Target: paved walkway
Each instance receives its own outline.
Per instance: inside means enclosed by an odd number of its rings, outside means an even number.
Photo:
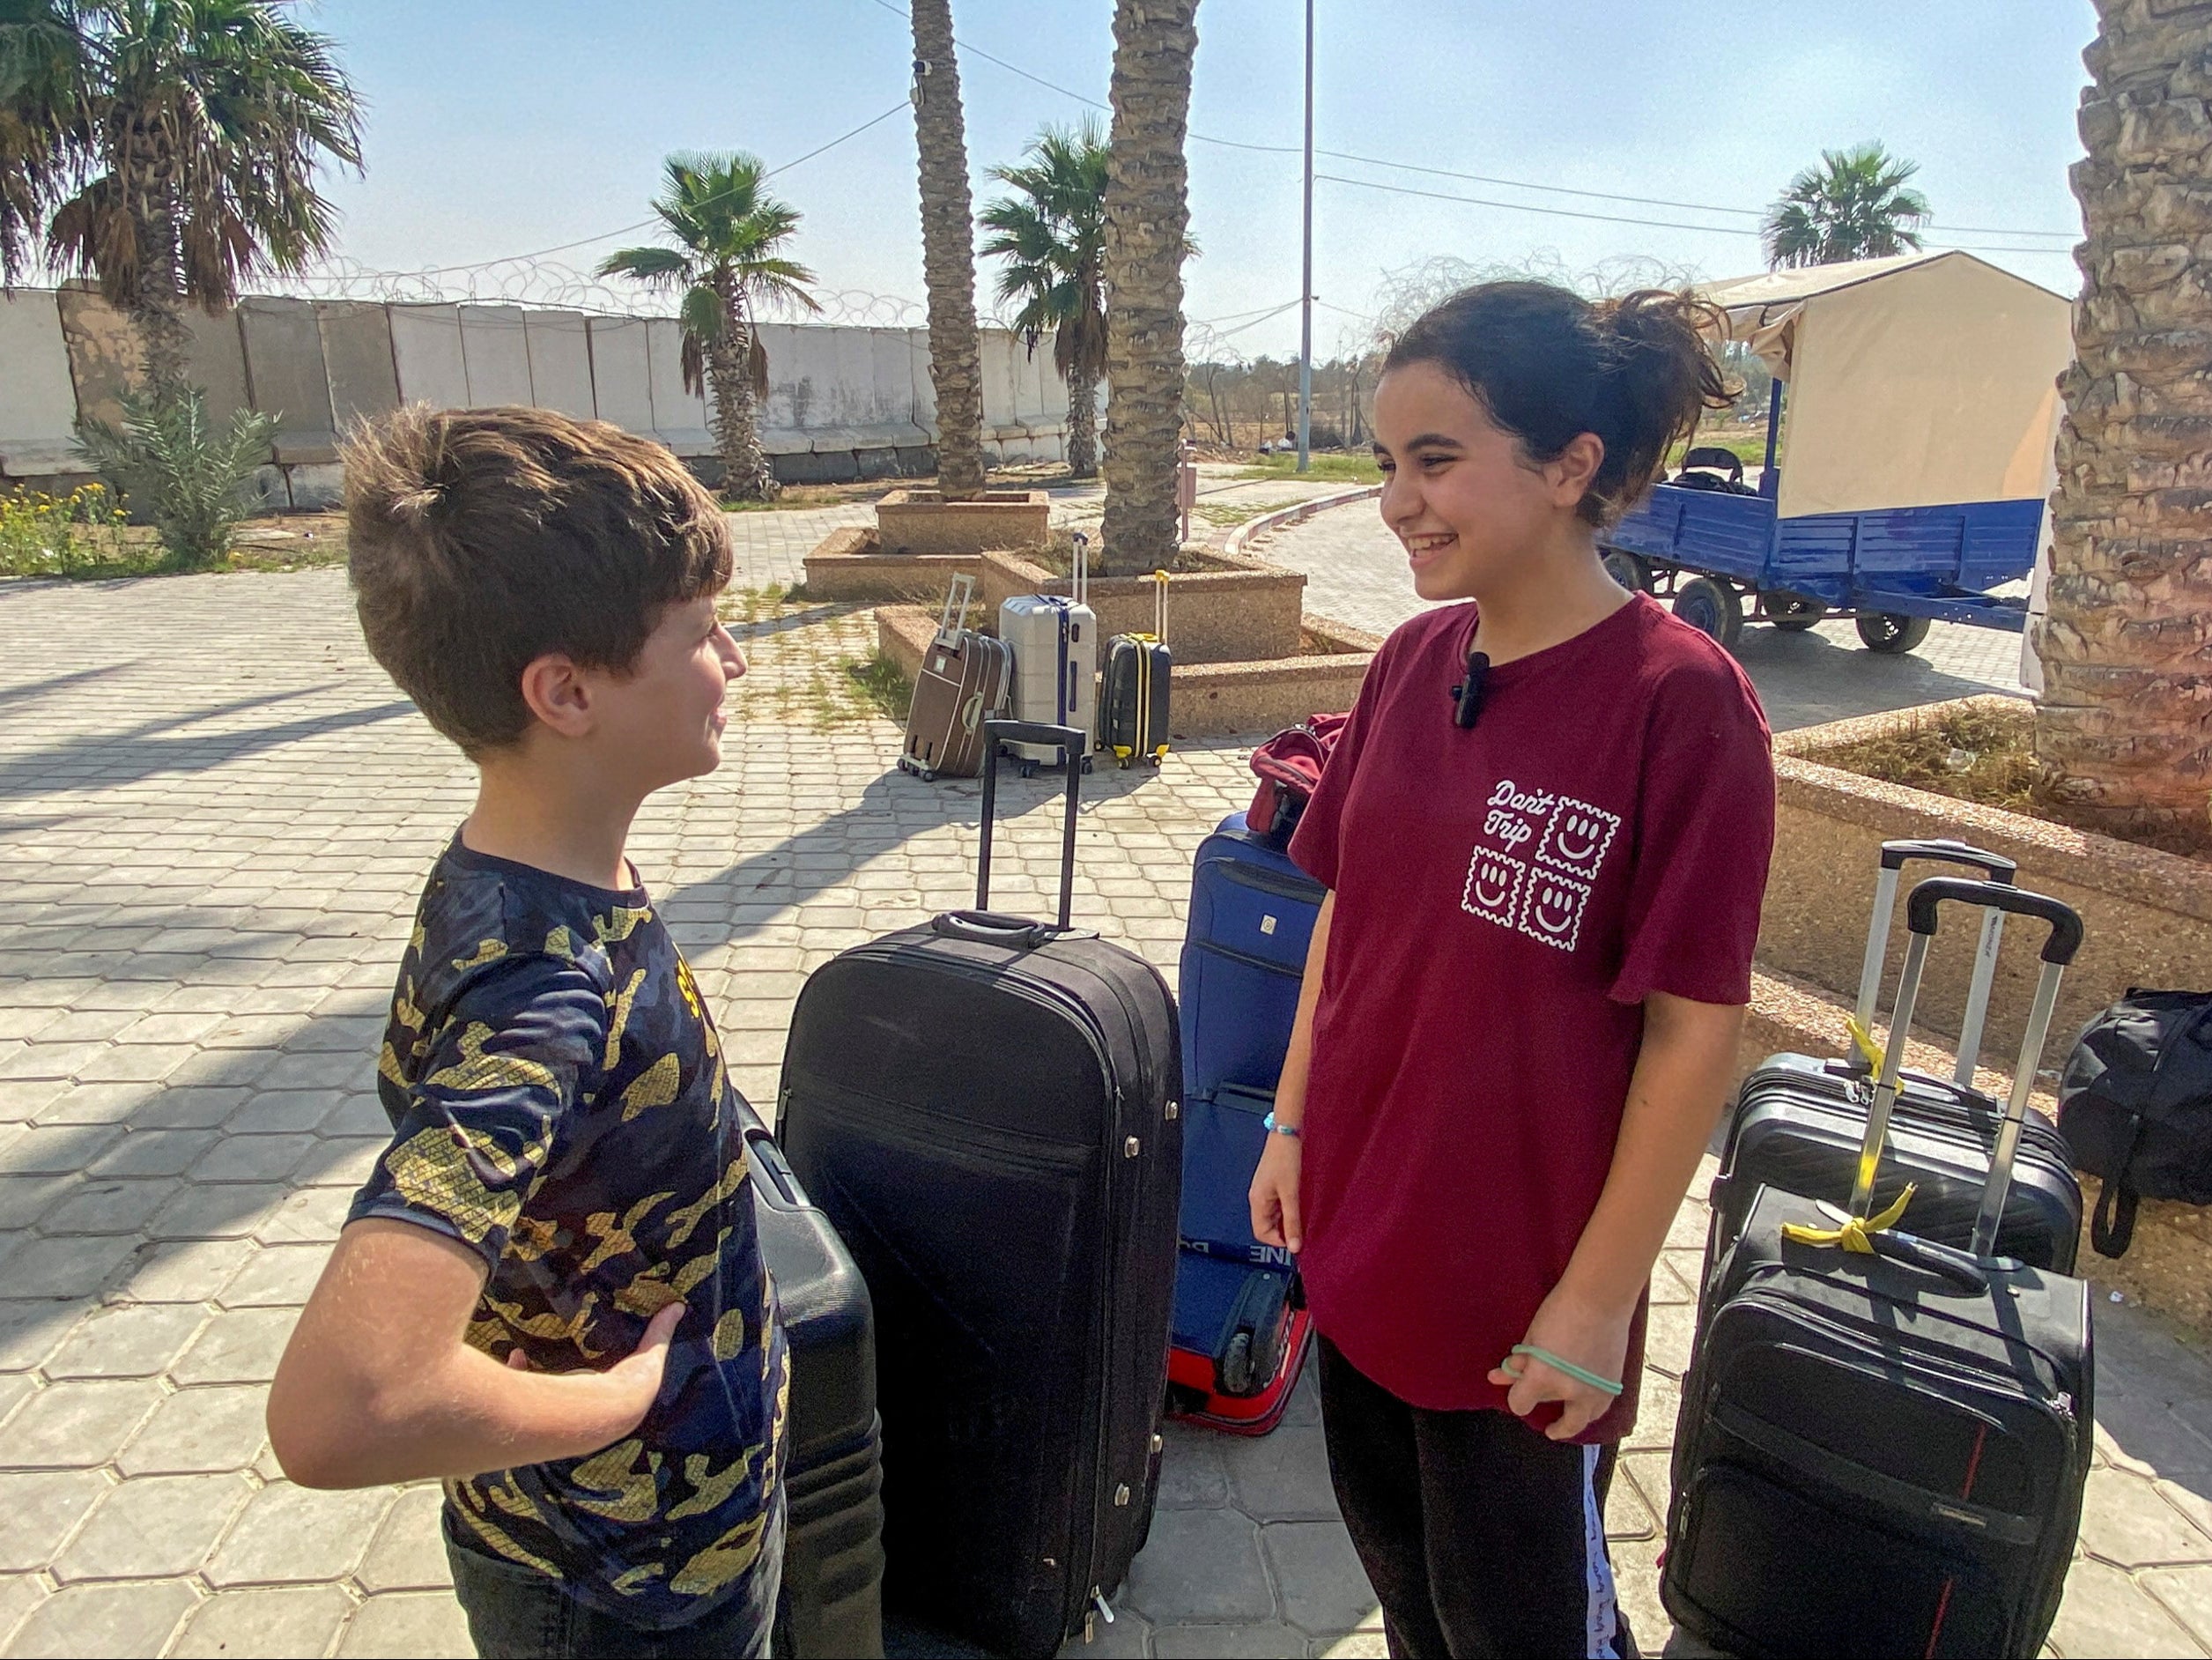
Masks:
[[[1916,652],[1890,658],[1863,649],[1851,622],[1831,622],[1795,635],[1761,624],[1746,626],[1735,653],[1757,687],[1776,730],[1995,690],[2018,693],[2021,636],[2002,631],[1937,623]],[[1365,501],[1335,508],[1257,540],[1247,551],[1308,574],[1307,610],[1383,634],[1425,605],[1414,594],[1402,547],[1382,523],[1374,502]]]
[[[468,1651],[436,1539],[433,1487],[320,1495],[285,1483],[263,1445],[265,1381],[382,1132],[370,1059],[422,873],[469,804],[470,773],[365,656],[337,571],[0,588],[0,1655],[458,1655]],[[633,846],[724,1028],[741,1088],[771,1102],[785,1024],[803,975],[839,948],[970,899],[977,791],[899,775],[897,730],[864,712],[844,671],[873,647],[866,613],[731,597],[753,657],[726,767],[653,804]],[[1380,1654],[1372,1606],[1329,1498],[1310,1390],[1284,1428],[1257,1442],[1174,1431],[1154,1538],[1090,1655]],[[2056,1647],[2062,1654],[2212,1654],[2212,1367],[2130,1308],[2099,1308],[2099,1465]],[[1084,919],[1173,972],[1192,847],[1249,791],[1242,749],[1227,742],[1179,749],[1162,773],[1101,775],[1084,814],[1077,906]],[[1689,1203],[1658,1278],[1648,1409],[1609,1515],[1626,1603],[1648,1648],[1664,1639],[1653,1567],[1701,1213]],[[1058,821],[1046,781],[1012,781],[998,900],[1012,909],[1041,904],[1055,864]],[[822,515],[743,515],[746,585],[760,587]]]

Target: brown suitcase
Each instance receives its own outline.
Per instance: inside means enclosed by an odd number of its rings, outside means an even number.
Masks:
[[[983,723],[1004,712],[1011,678],[1012,652],[1005,642],[962,626],[973,598],[973,578],[964,574],[954,577],[936,632],[916,678],[900,768],[931,782],[940,776],[973,777],[980,774],[985,751]]]

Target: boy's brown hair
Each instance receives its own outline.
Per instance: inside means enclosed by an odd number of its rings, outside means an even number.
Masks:
[[[522,671],[538,656],[560,651],[582,666],[628,671],[666,606],[719,592],[731,578],[733,545],[716,501],[666,448],[610,425],[527,407],[445,411],[418,404],[356,429],[343,444],[351,582],[369,650],[435,727],[472,757],[519,741],[533,720],[519,688]]]

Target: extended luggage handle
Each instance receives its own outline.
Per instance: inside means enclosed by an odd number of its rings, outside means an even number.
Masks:
[[[1024,921],[989,911],[989,883],[1000,754],[1002,745],[1019,742],[1063,750],[1068,777],[1057,928],[1063,932],[1071,926],[1072,891],[1080,792],[1081,758],[1087,740],[1080,728],[994,718],[984,723],[985,752],[980,811],[980,838],[976,904],[974,911],[948,913],[935,922],[939,932],[1027,948],[1044,942],[1045,935],[1017,938],[1005,925]]]
[[[1076,531],[1071,534],[1072,559],[1070,597],[1074,604],[1082,605],[1088,604],[1088,550],[1090,538],[1084,532]]]
[[[1871,1032],[1876,1010],[1880,984],[1903,866],[1913,860],[1949,863],[1979,871],[1990,881],[2011,885],[2016,875],[2016,862],[1954,839],[1898,839],[1883,842],[1855,1012],[1860,1031]],[[1953,1080],[1964,1087],[1972,1088],[1994,977],[2005,914],[2001,907],[1986,907],[1962,1024]]]
[[[973,603],[974,577],[967,574],[958,574],[952,578],[943,610],[936,642],[937,646],[949,648],[958,645],[958,636]]]
[[[1155,604],[1155,629],[1154,637],[1157,642],[1164,645],[1166,641],[1165,616],[1166,595],[1170,576],[1165,569],[1158,569],[1154,572],[1150,580],[1156,584]]]
[[[1918,883],[1907,901],[1908,945],[1888,1041],[1875,1086],[1849,1209],[1853,1218],[1867,1216],[1888,1124],[1900,1090],[1899,1079],[1930,942],[1937,930],[1941,907],[1947,902],[1969,903],[2044,920],[2050,928],[2040,955],[2043,965],[2003,1118],[1999,1126],[1970,1249],[1978,1259],[1992,1252],[2009,1191],[2018,1143],[2065,970],[2081,945],[2084,931],[2079,914],[2060,900],[2001,882],[1938,877]]]

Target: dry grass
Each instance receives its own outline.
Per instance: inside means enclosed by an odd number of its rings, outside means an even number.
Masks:
[[[1072,530],[1062,525],[1050,530],[1047,543],[1041,546],[1033,545],[1013,551],[1019,556],[1061,577],[1073,574]],[[1224,567],[1209,554],[1195,546],[1180,549],[1165,567],[1173,574],[1215,571]],[[1091,538],[1090,566],[1091,576],[1101,576],[1101,559],[1096,527],[1085,531]]]
[[[1805,759],[1863,775],[2098,834],[2110,834],[2166,852],[2212,862],[2212,838],[2148,831],[2129,834],[2099,823],[2051,795],[2033,751],[2033,710],[2023,703],[2016,708],[1947,709],[1937,715],[1923,715],[1883,737],[1806,753]]]

